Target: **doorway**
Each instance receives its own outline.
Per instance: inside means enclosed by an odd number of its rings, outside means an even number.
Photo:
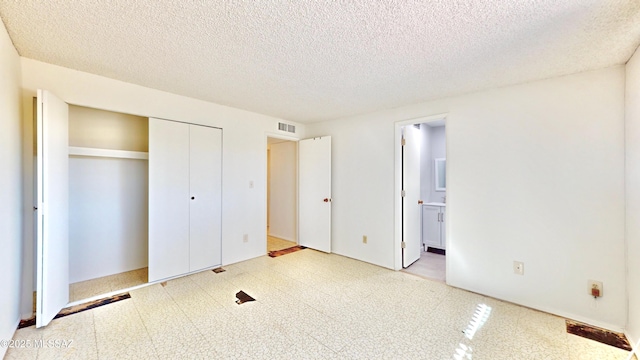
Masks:
[[[401,262],[403,271],[446,283],[446,136],[446,120],[441,118],[436,120],[416,119],[416,123],[406,123],[401,126],[400,177],[401,193]]]
[[[297,233],[298,229],[297,212],[298,198],[297,193],[298,185],[297,181],[298,169],[297,142],[273,137],[267,137],[267,252],[280,250],[298,245]]]

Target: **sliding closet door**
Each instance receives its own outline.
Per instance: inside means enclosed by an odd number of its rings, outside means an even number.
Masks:
[[[190,196],[190,268],[191,272],[221,264],[221,200],[222,130],[198,125],[190,125],[190,158],[189,162]]]
[[[152,282],[189,272],[189,171],[189,128],[187,124],[150,118],[149,123],[149,281]]]
[[[37,249],[36,276],[37,299],[36,310],[36,327],[46,326],[69,301],[69,271],[68,202],[69,198],[68,165],[68,105],[47,91],[37,90],[37,167],[36,171],[37,193],[36,245]]]

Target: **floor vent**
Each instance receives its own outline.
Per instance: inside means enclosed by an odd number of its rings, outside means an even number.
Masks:
[[[442,255],[446,255],[446,250],[430,247],[428,247],[426,251],[432,253]]]
[[[566,320],[566,324],[567,332],[569,333],[596,341],[628,351],[633,350],[625,335],[621,333],[613,332],[605,329],[594,327],[590,325],[570,320]]]
[[[227,271],[221,267],[217,268],[216,268],[212,270],[213,272],[217,274],[217,273],[221,273]]]
[[[282,123],[278,123],[278,129],[282,131],[290,132],[291,133],[295,133],[295,126],[293,125]]]

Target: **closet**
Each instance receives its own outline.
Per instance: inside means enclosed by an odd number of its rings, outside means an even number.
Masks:
[[[69,262],[70,302],[146,283],[148,260],[148,118],[78,106],[69,105],[68,123],[69,145]]]
[[[62,308],[72,302],[221,265],[222,129],[165,120],[154,119],[70,105],[47,91],[39,89],[35,105],[36,145],[36,177],[34,213],[36,225],[36,327],[46,326]],[[86,290],[78,291],[79,284]]]
[[[159,119],[149,118],[149,281],[157,281],[221,265],[221,201],[222,129]]]

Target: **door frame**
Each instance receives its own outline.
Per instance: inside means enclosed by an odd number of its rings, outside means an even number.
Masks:
[[[394,124],[394,215],[394,270],[400,270],[403,268],[402,259],[402,248],[401,248],[403,224],[402,219],[402,198],[401,194],[402,188],[402,127],[409,125],[427,123],[438,121],[447,121],[448,113],[442,113],[420,117],[397,121]],[[448,172],[449,161],[447,161],[447,174]],[[447,157],[449,144],[447,140]],[[446,195],[449,197],[449,190]],[[446,262],[448,267],[450,262]],[[447,234],[449,233],[447,228]]]
[[[269,252],[267,251],[268,243],[268,231],[267,233],[269,207],[268,198],[268,187],[269,183],[268,174],[268,155],[269,157],[268,148],[268,138],[274,138],[282,140],[291,141],[296,143],[296,153],[297,155],[298,143],[301,139],[299,137],[266,131],[264,137],[263,149],[264,151],[264,167],[263,174],[265,174],[264,187],[265,190],[263,200],[264,207],[265,211],[264,216],[264,242],[265,254]],[[297,204],[296,213],[296,244],[299,244],[299,204]],[[295,190],[297,202],[299,198],[299,183],[297,180]],[[297,162],[296,165],[296,180],[299,176],[299,167]]]

